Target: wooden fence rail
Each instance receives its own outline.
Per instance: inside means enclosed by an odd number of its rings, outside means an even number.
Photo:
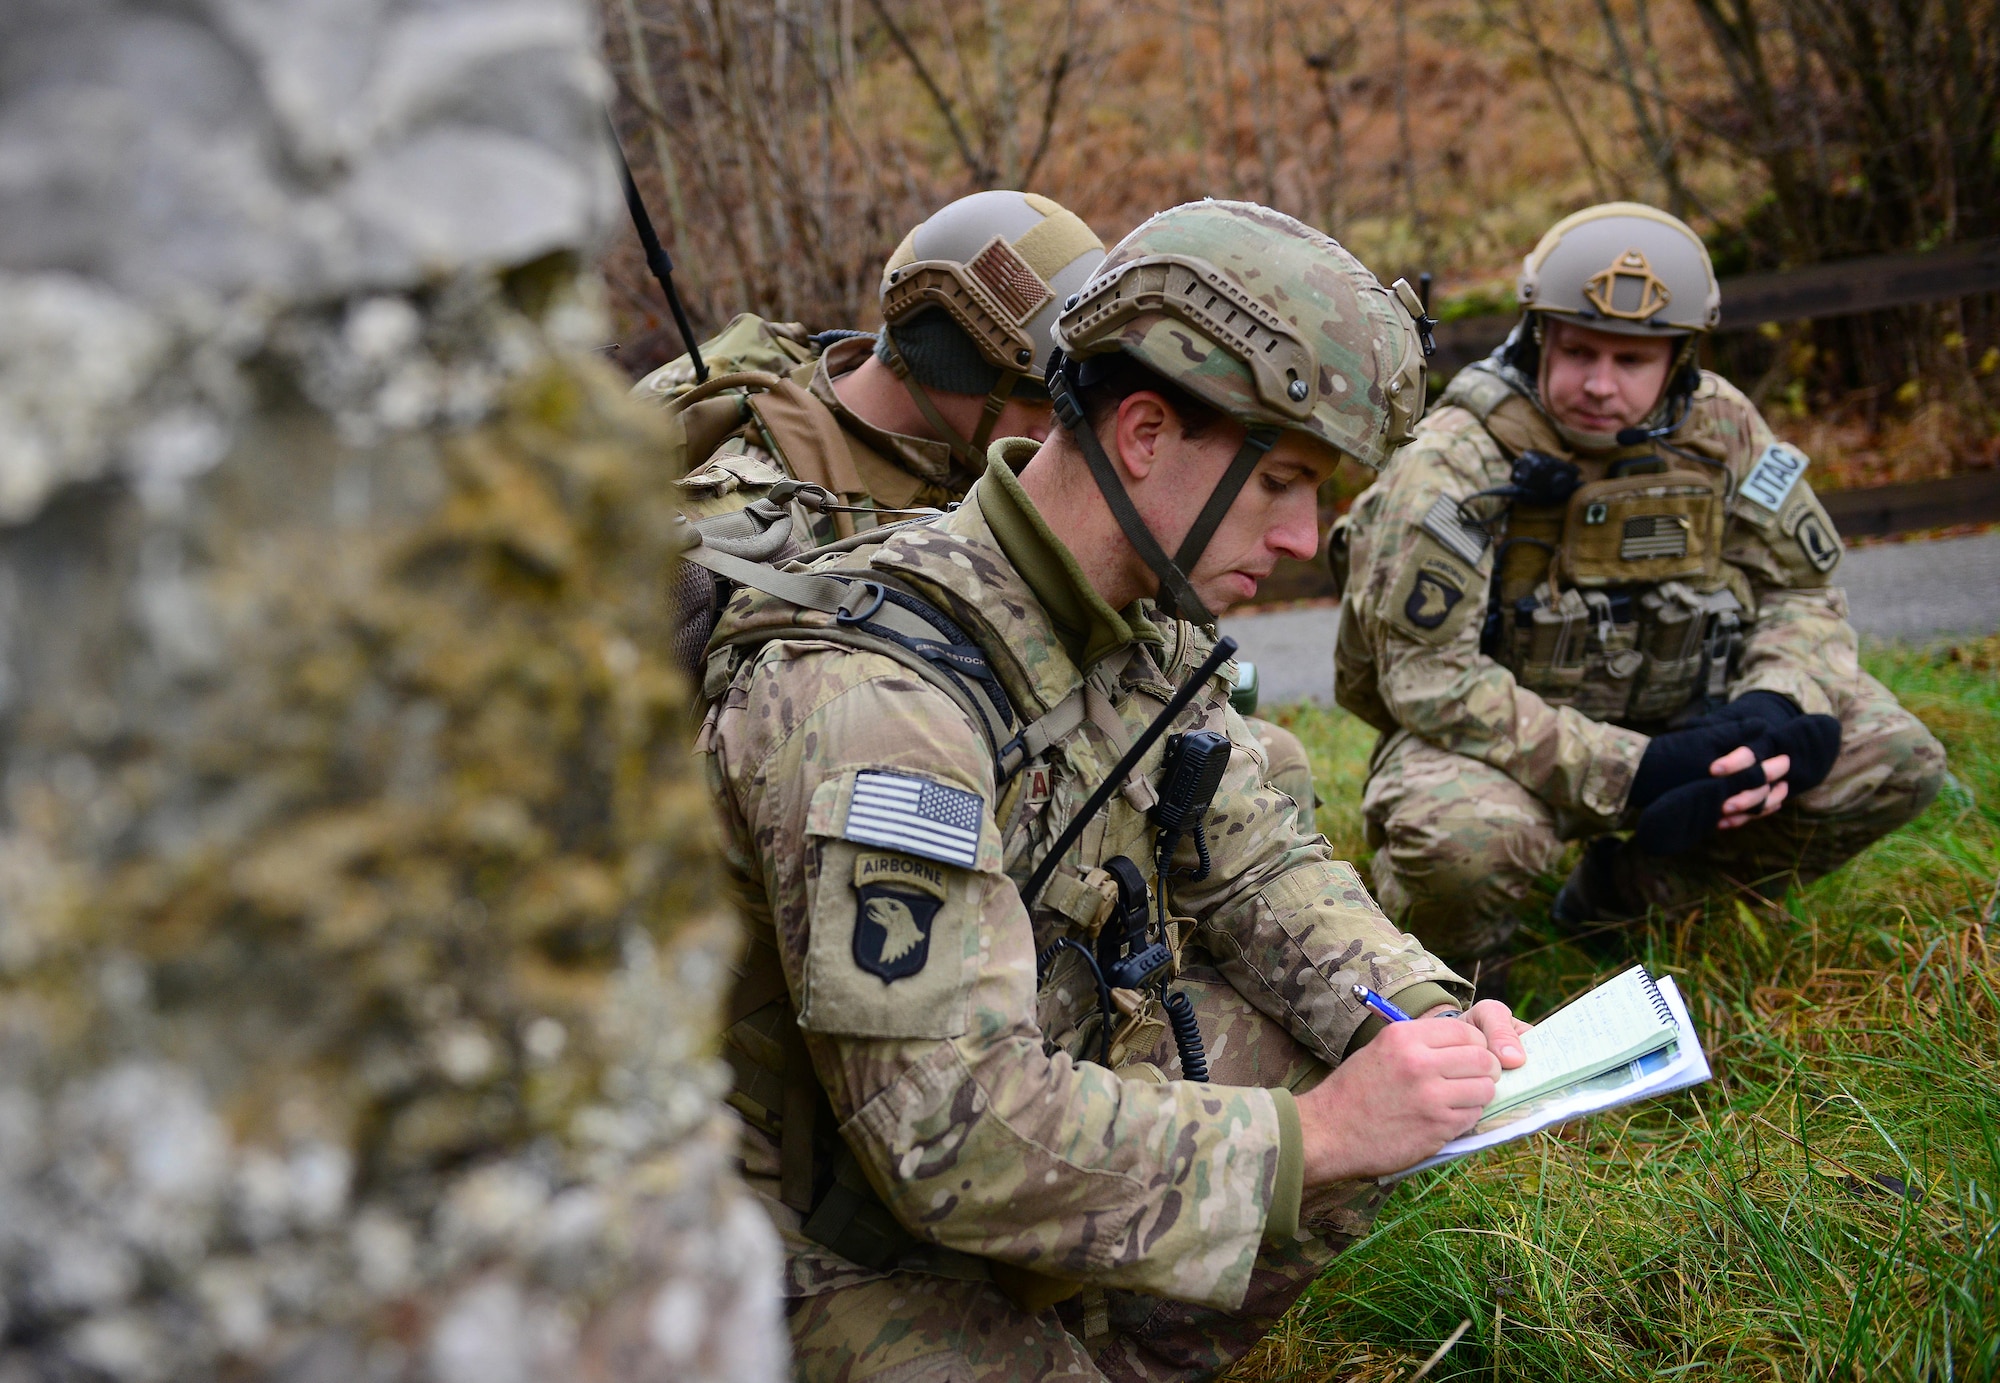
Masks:
[[[1825,318],[1946,300],[2000,290],[2000,237],[1950,245],[1932,252],[1886,255],[1832,262],[1790,270],[1733,277],[1721,281],[1722,317],[1719,331],[1741,331],[1769,323]],[[1464,318],[1441,324],[1436,333],[1438,352],[1432,363],[1437,374],[1445,376],[1486,355],[1504,339],[1517,317],[1496,314]]]

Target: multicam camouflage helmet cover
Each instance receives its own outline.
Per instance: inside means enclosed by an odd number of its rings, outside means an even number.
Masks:
[[[1067,300],[1054,332],[1063,353],[1049,380],[1057,411],[1081,450],[1122,531],[1160,581],[1159,603],[1168,612],[1206,624],[1212,619],[1187,579],[1241,488],[1282,430],[1299,431],[1374,469],[1409,438],[1424,405],[1429,322],[1415,293],[1402,281],[1388,290],[1336,242],[1282,213],[1256,204],[1210,200],[1179,206],[1154,216],[1116,245],[1084,290]],[[1097,438],[1083,422],[1073,389],[1088,382],[1091,358],[1120,352],[1246,426],[1247,439],[1171,559],[1142,520]]]
[[[1613,202],[1591,207],[1563,219],[1549,230],[1524,262],[1517,289],[1519,303],[1529,312],[1558,315],[1603,332],[1646,336],[1683,335],[1713,330],[1720,317],[1720,292],[1706,248],[1690,226],[1662,211],[1636,202]]]
[[[1425,400],[1425,349],[1416,323],[1423,309],[1406,283],[1387,289],[1337,242],[1288,216],[1257,204],[1210,200],[1178,206],[1152,217],[1115,246],[1087,287],[1066,305],[1054,328],[1057,342],[1073,360],[1119,350],[1246,425],[1302,431],[1371,468],[1379,468],[1394,448],[1407,441]]]

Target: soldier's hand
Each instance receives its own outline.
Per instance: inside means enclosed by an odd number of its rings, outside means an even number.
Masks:
[[[1305,1184],[1310,1187],[1401,1170],[1437,1152],[1445,1143],[1469,1130],[1492,1099],[1501,1066],[1480,1023],[1447,1020],[1420,1020],[1390,1024],[1297,1102],[1305,1148]]]
[[[1782,805],[1791,790],[1786,778],[1792,763],[1788,755],[1779,754],[1762,761],[1764,782],[1727,798],[1722,803],[1717,830],[1733,829],[1761,817],[1774,814]],[[1727,778],[1757,764],[1756,751],[1745,745],[1714,761],[1710,768],[1711,777]]]
[[[1485,1000],[1477,1003],[1463,1015],[1463,1020],[1479,1028],[1503,1069],[1514,1069],[1525,1063],[1526,1055],[1517,1038],[1532,1025],[1514,1017],[1506,1004],[1496,1000]]]

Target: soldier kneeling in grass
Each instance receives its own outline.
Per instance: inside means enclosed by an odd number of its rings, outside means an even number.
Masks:
[[[1309,557],[1317,545],[1316,491],[1345,454],[1374,467],[1407,435],[1425,388],[1413,293],[1389,291],[1327,237],[1262,206],[1208,201],[1166,211],[1132,233],[1060,307],[1046,380],[1061,427],[1043,442],[1005,442],[954,512],[857,534],[855,543],[773,574],[721,561],[744,578],[710,640],[705,685],[716,701],[701,735],[753,938],[730,1002],[746,1173],[783,1233],[795,1368],[806,1381],[1207,1378],[1248,1351],[1344,1246],[1366,1231],[1385,1194],[1373,1178],[1412,1165],[1473,1124],[1503,1068],[1522,1064],[1518,1025],[1497,1002],[1459,1013],[1471,987],[1381,915],[1358,878],[1269,783],[1262,749],[1233,708],[1213,615],[1249,597],[1281,556]],[[1386,1023],[1363,1006],[1357,984],[1386,995],[1418,1021]]]
[[[1778,439],[1743,394],[1696,363],[1699,339],[1719,321],[1719,292],[1704,245],[1683,222],[1647,206],[1616,202],[1579,212],[1554,226],[1526,260],[1518,292],[1525,316],[1495,355],[1459,373],[1405,448],[1335,530],[1330,552],[1346,593],[1336,655],[1336,699],[1381,731],[1363,800],[1376,894],[1385,910],[1492,995],[1504,995],[1511,943],[1530,886],[1575,839],[1589,844],[1552,908],[1558,929],[1586,935],[1739,888],[1767,897],[1823,875],[1920,812],[1936,795],[1945,765],[1941,746],[1858,662],[1844,594],[1832,582],[1843,548],[1804,475],[1809,459]]]

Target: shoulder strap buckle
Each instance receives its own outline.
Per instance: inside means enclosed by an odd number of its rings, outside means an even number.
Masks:
[[[844,625],[861,625],[872,619],[887,601],[887,590],[881,583],[867,580],[858,580],[851,583],[846,597],[834,615],[837,623]],[[867,602],[864,608],[858,608],[863,601]]]

